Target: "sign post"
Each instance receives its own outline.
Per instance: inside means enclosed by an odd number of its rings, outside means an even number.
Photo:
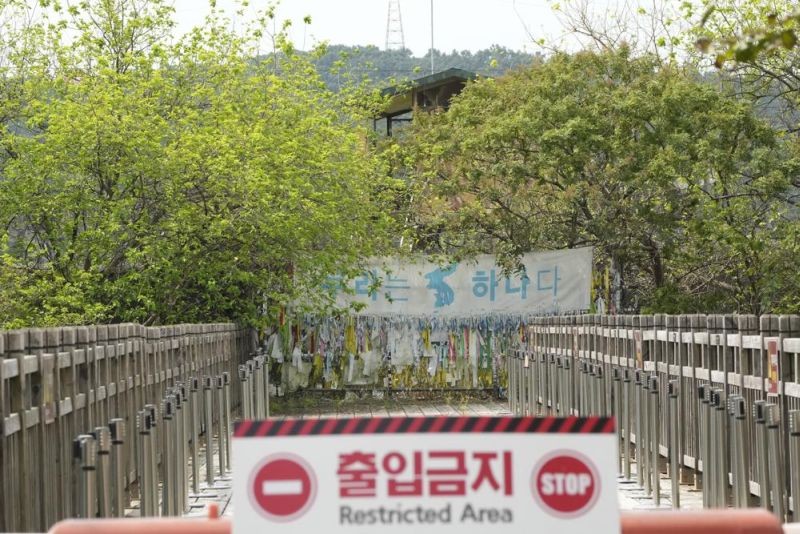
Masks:
[[[616,438],[613,419],[598,417],[421,417],[399,418],[246,421],[236,424],[233,443],[234,491],[234,534],[247,534],[258,531],[283,532],[361,532],[374,529],[421,534],[437,532],[484,533],[489,526],[506,533],[557,532],[619,533],[620,524],[616,490]]]

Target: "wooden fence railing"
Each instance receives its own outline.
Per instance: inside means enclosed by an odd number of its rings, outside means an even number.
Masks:
[[[77,505],[73,464],[73,439],[117,418],[124,420],[128,435],[136,434],[136,413],[147,404],[159,405],[166,389],[192,377],[218,376],[224,371],[238,377],[238,365],[246,360],[255,348],[255,339],[251,330],[228,324],[178,325],[161,327],[121,324],[111,325],[20,330],[0,332],[0,527],[4,531],[45,531],[60,518],[73,517]],[[136,473],[133,447],[125,447],[125,488],[135,483]],[[231,402],[238,406],[241,383],[234,379],[231,383]]]
[[[786,521],[800,496],[800,316],[697,315],[655,316],[567,316],[535,319],[527,328],[527,342],[507,360],[509,375],[509,397],[513,412],[521,414],[616,415],[620,434],[620,470],[628,476],[634,476],[656,500],[660,499],[657,483],[659,472],[671,474],[673,505],[678,505],[680,485],[689,483],[703,489],[706,507],[747,506],[757,502]],[[637,473],[631,474],[632,462]]]

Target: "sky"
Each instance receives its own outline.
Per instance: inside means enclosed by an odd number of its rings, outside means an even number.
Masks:
[[[562,33],[560,25],[551,5],[553,0],[433,0],[434,47],[443,51],[460,50],[478,50],[497,44],[516,50],[532,51],[537,49],[531,39],[545,38],[549,40],[559,37]],[[300,49],[308,49],[318,42],[327,41],[332,44],[361,45],[374,45],[384,49],[387,22],[388,0],[283,0],[278,4],[277,13],[279,18],[293,20],[292,40]],[[423,55],[428,51],[431,41],[431,0],[400,0],[405,44],[417,56]],[[174,0],[179,33],[183,33],[193,26],[200,24],[208,10],[208,0]],[[217,0],[217,6],[233,13],[236,0]],[[267,5],[269,0],[251,0],[250,13]],[[313,22],[307,27],[301,22],[308,14]],[[601,4],[609,0],[592,0]]]

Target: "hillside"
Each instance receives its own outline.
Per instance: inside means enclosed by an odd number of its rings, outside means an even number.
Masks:
[[[430,54],[415,58],[410,50],[382,50],[375,46],[356,47],[340,45],[330,45],[322,56],[315,61],[321,75],[330,88],[337,89],[349,81],[368,81],[376,85],[387,85],[397,81],[416,78],[430,73]],[[494,46],[490,48],[477,51],[453,51],[449,53],[435,50],[434,57],[435,70],[439,71],[455,67],[475,72],[479,74],[495,76],[517,66],[530,64],[537,56],[532,54],[515,51],[499,46]]]

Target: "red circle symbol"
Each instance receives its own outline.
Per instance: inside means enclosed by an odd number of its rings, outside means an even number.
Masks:
[[[290,455],[280,455],[269,458],[258,467],[251,478],[251,500],[259,512],[268,519],[278,522],[292,521],[303,515],[309,508],[313,502],[316,495],[316,480],[310,467],[300,458]]]
[[[591,509],[599,496],[599,480],[596,470],[589,460],[577,453],[570,451],[563,451],[545,458],[534,470],[532,484],[532,491],[535,499],[545,511],[555,516],[572,518],[582,515]]]

